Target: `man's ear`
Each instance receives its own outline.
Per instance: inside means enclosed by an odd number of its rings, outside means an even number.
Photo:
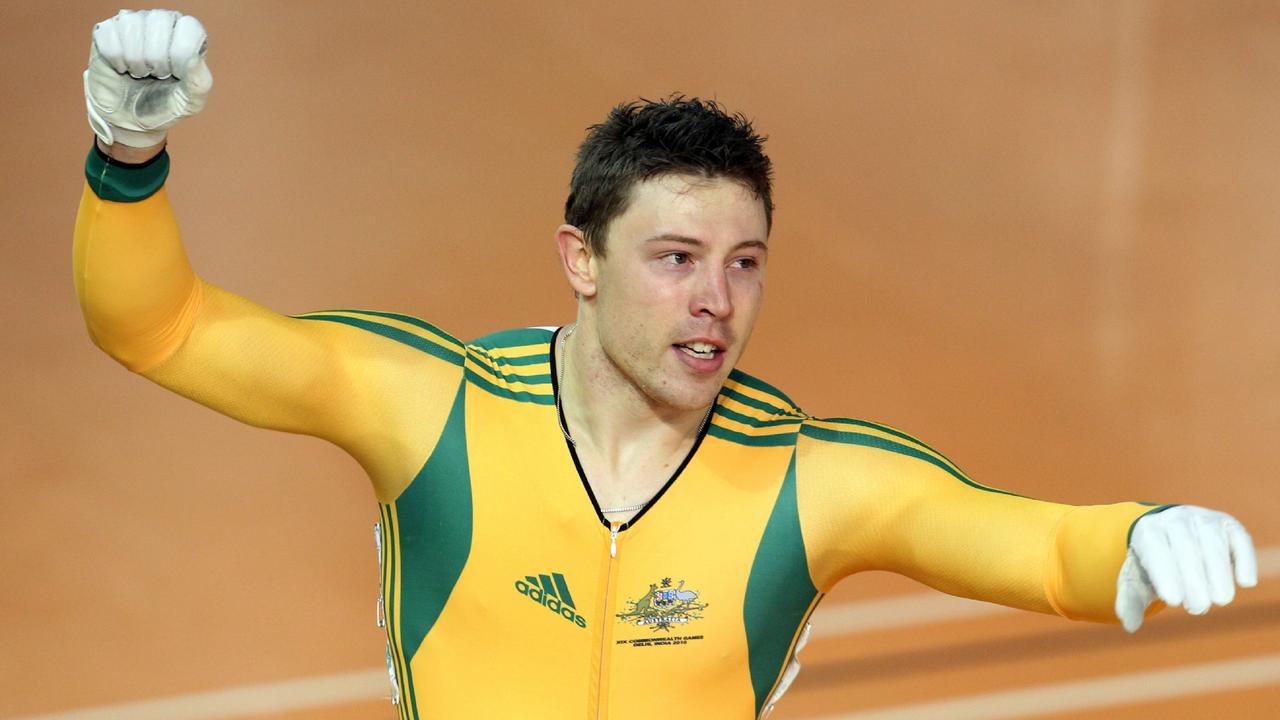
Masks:
[[[593,256],[582,231],[574,225],[563,224],[556,230],[556,242],[562,266],[570,285],[578,297],[592,297],[596,292],[596,279],[594,275],[594,266],[591,261]]]

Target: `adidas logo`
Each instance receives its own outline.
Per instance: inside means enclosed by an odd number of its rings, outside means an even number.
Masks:
[[[564,577],[560,572],[549,575],[540,573],[537,577],[529,576],[514,582],[516,590],[526,597],[581,628],[586,628],[585,618],[576,612],[576,608]]]

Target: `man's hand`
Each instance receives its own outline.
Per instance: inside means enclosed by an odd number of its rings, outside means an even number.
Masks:
[[[196,114],[203,108],[212,83],[212,77],[204,60],[208,34],[196,18],[167,10],[149,10],[137,12],[123,11],[95,26],[88,67],[83,76],[89,123],[102,144],[108,146],[118,143],[135,148],[158,146],[164,142],[166,131],[184,117]]]
[[[1208,612],[1212,604],[1226,605],[1234,599],[1236,583],[1243,587],[1254,587],[1257,582],[1256,556],[1250,535],[1236,519],[1227,514],[1194,506],[1179,506],[1141,518],[1134,527],[1128,554],[1118,578],[1115,610],[1125,629],[1131,633],[1136,632],[1143,622],[1146,608],[1157,598],[1170,606],[1182,605],[1191,614],[1200,615]]]

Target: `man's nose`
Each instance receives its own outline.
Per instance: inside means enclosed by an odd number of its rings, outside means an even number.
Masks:
[[[727,318],[732,312],[732,304],[730,296],[728,278],[722,268],[707,269],[700,278],[697,290],[692,299],[691,312],[695,315],[708,315],[719,318]]]

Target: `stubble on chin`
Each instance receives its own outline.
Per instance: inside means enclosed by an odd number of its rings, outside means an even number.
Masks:
[[[651,398],[668,408],[687,412],[704,411],[716,400],[727,377],[727,370],[722,377],[719,373],[713,378],[695,379],[684,374],[678,369],[669,376],[663,378],[663,391],[660,398]]]

